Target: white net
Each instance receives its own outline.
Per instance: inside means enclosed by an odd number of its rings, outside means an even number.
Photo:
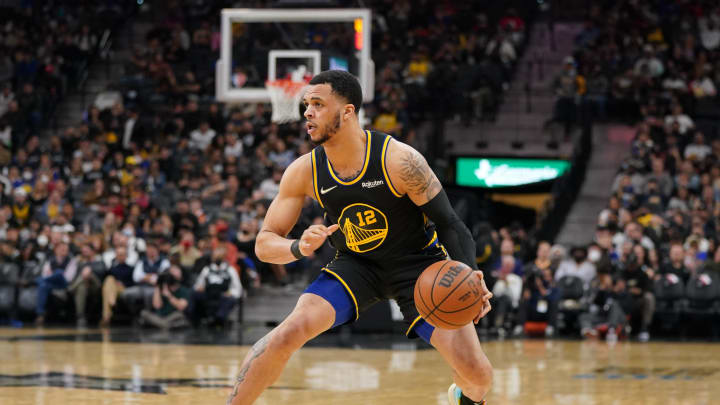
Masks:
[[[266,87],[270,95],[272,106],[272,115],[271,120],[276,123],[286,123],[301,120],[299,105],[303,95],[303,91],[307,84],[305,81],[295,81],[288,79],[282,79],[280,80],[270,81],[266,82]]]

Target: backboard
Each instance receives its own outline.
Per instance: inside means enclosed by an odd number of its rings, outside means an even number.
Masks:
[[[288,77],[293,72],[306,71],[309,76],[330,69],[342,69],[354,73],[363,88],[364,102],[372,101],[374,85],[374,66],[371,59],[371,13],[369,9],[249,9],[224,9],[221,13],[221,33],[220,58],[216,66],[216,98],[220,101],[233,103],[254,102],[270,102],[270,96],[264,85],[265,81]]]

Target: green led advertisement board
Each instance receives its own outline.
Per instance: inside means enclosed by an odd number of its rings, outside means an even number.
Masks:
[[[456,162],[456,184],[462,186],[490,188],[521,186],[551,180],[561,176],[570,168],[570,164],[567,160],[499,158],[481,158],[459,157]]]

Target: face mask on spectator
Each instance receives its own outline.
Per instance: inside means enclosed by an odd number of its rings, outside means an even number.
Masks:
[[[47,246],[48,242],[48,239],[46,235],[41,235],[37,238],[37,242],[40,247],[44,247]]]
[[[601,258],[602,254],[598,249],[593,249],[588,252],[588,258],[591,262],[595,263]]]

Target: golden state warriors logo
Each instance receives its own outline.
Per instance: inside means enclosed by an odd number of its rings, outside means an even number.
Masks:
[[[338,223],[342,232],[345,237],[347,247],[352,251],[358,253],[368,252],[380,246],[386,238],[388,231],[388,225],[386,215],[379,210],[369,205],[361,203],[355,203],[344,208],[340,215]]]

